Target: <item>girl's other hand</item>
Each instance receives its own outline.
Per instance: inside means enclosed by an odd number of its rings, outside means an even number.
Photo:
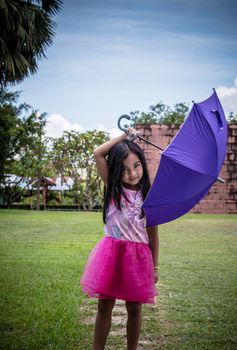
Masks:
[[[159,274],[158,270],[156,270],[154,271],[155,279],[155,285],[159,280]]]

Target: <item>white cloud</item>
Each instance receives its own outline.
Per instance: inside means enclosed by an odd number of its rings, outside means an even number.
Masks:
[[[72,130],[81,132],[85,132],[87,129],[84,128],[84,127],[77,123],[72,123],[66,119],[66,118],[59,114],[52,114],[48,117],[46,127],[46,135],[54,138],[61,137],[63,133],[63,131],[68,131]],[[97,130],[107,132],[110,136],[112,138],[121,135],[122,132],[117,128],[114,128],[110,130],[106,129],[104,125],[103,124],[99,124],[94,128]]]
[[[96,130],[101,131],[107,132],[107,131],[103,124],[98,124],[96,128]]]
[[[76,123],[72,123],[70,122],[60,114],[52,114],[48,117],[46,127],[46,132],[47,136],[56,137],[61,137],[63,133],[63,131],[68,131],[72,130],[82,132],[84,131],[84,129],[80,124]]]
[[[226,114],[228,114],[232,111],[235,115],[237,112],[237,76],[234,80],[234,86],[230,87],[223,86],[219,86],[216,90],[221,102]]]
[[[114,128],[110,130],[109,133],[110,137],[113,138],[118,136],[122,134],[123,132],[117,128]]]
[[[103,124],[99,124],[98,126],[97,124],[96,130],[107,132],[111,138],[117,137],[118,136],[122,134],[123,132],[117,128],[109,129],[111,130],[106,129],[104,125]]]

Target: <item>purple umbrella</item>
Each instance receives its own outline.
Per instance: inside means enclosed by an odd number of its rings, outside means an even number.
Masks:
[[[215,181],[222,181],[218,177],[225,158],[227,139],[227,126],[224,112],[216,93],[214,89],[213,93],[209,98],[202,102],[198,103],[194,103],[190,113],[173,140],[166,149],[162,152],[160,164],[154,181],[142,207],[145,213],[147,221],[147,226],[153,226],[171,221],[181,216],[190,210],[199,201],[203,198]]]

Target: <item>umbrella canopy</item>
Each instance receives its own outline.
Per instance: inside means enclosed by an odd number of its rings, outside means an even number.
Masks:
[[[224,112],[216,93],[214,89],[213,93],[209,98],[202,102],[198,103],[194,103],[190,113],[173,140],[167,148],[162,152],[160,164],[154,181],[142,207],[145,213],[147,221],[147,226],[153,226],[171,221],[181,216],[187,212],[199,201],[203,198],[213,184],[218,178],[221,168],[225,158],[227,141],[227,126]]]

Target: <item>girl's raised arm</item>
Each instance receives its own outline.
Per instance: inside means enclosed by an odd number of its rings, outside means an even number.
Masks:
[[[106,157],[108,154],[113,145],[122,141],[126,140],[127,134],[123,133],[125,134],[123,134],[108,141],[97,147],[94,151],[94,155],[96,163],[97,169],[105,185],[107,185],[108,171],[108,169]]]

